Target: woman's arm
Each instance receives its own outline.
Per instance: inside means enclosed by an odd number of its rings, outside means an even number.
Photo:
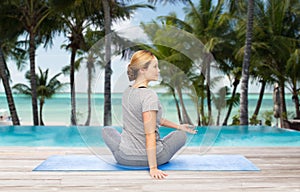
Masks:
[[[163,126],[171,128],[178,129],[179,126],[181,126],[177,124],[166,119],[162,118],[161,117],[160,124],[162,126]]]
[[[161,117],[160,124],[162,126],[168,127],[172,128],[188,132],[194,134],[198,133],[196,132],[198,131],[194,129],[195,127],[191,125],[185,124],[183,124],[179,125],[166,119],[162,118]]]
[[[155,133],[156,123],[156,111],[146,111],[148,112],[143,112],[143,118],[144,126],[146,141],[146,149],[148,160],[149,167],[150,171],[150,174],[152,178],[161,179],[165,178],[167,175],[167,174],[157,168],[156,151],[156,137]]]

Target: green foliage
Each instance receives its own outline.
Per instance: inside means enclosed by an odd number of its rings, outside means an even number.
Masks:
[[[226,95],[227,97],[230,93],[229,94],[229,89],[226,85],[225,87],[221,87],[216,94],[214,94],[212,98],[214,103],[217,110],[220,111],[226,107]]]
[[[232,117],[232,124],[230,125],[240,125],[240,114],[239,113],[237,114]]]
[[[39,99],[50,98],[56,93],[60,90],[64,88],[67,84],[68,83],[61,83],[57,78],[62,74],[60,73],[54,75],[50,80],[48,76],[49,70],[48,68],[46,71],[43,72],[40,67],[39,69],[39,74],[36,74],[37,86],[37,95]],[[13,86],[13,88],[16,93],[20,93],[25,94],[30,96],[31,94],[31,90],[30,86],[27,85],[22,83],[19,83]],[[30,79],[31,75],[29,70],[25,75],[25,77],[30,83]]]
[[[201,116],[202,120],[202,125],[209,125],[209,117],[208,116],[204,114],[204,115]]]
[[[273,118],[273,111],[266,111],[262,114],[262,118],[263,117],[265,121],[264,122],[265,125],[271,126],[271,125]]]
[[[226,105],[229,106],[229,105],[238,106],[240,102],[240,93],[236,93],[234,97],[233,98],[231,97],[226,99]]]
[[[42,112],[45,101],[45,99],[50,98],[56,93],[63,88],[68,83],[61,83],[57,78],[62,74],[60,73],[59,73],[55,75],[50,79],[49,80],[48,75],[49,69],[43,72],[40,67],[39,70],[39,74],[35,74],[37,84],[37,88],[36,91],[38,100],[39,98],[40,106],[40,120],[39,125],[44,125],[44,124],[42,116]],[[17,84],[13,86],[13,90],[14,89],[16,93],[21,93],[30,96],[32,95],[32,89],[28,85],[20,83]],[[25,75],[25,77],[29,82],[31,78],[31,74],[29,70]]]
[[[257,125],[261,122],[257,119],[257,117],[258,116],[254,115],[250,118],[250,122],[248,122],[252,125]]]

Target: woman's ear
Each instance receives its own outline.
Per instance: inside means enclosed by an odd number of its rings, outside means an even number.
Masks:
[[[146,70],[147,69],[142,68],[138,70],[140,71],[139,72],[142,74],[144,74]]]

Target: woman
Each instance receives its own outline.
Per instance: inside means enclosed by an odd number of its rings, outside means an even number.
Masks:
[[[149,166],[151,178],[161,179],[164,178],[168,175],[157,168],[157,166],[168,162],[172,157],[186,142],[186,132],[195,134],[197,130],[191,129],[194,127],[186,124],[178,125],[166,119],[162,118],[162,108],[157,95],[154,91],[148,88],[148,83],[151,81],[157,81],[159,76],[158,60],[151,52],[144,50],[140,50],[133,54],[129,65],[127,73],[130,81],[134,81],[133,85],[128,87],[124,92],[122,99],[123,121],[123,129],[121,134],[113,128],[104,128],[102,132],[103,139],[112,152],[116,160],[119,164],[133,166]],[[165,137],[161,139],[159,135],[159,125],[177,129],[180,130],[172,132]]]

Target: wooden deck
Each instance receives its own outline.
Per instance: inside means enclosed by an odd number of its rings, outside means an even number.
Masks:
[[[169,176],[164,180],[152,180],[149,176],[147,171],[113,172],[32,172],[33,169],[48,157],[55,154],[91,154],[87,148],[65,148],[43,147],[0,147],[0,191],[11,192],[33,192],[56,191],[62,192],[67,191],[84,191],[88,192],[119,191],[153,191],[157,192],[164,191],[186,191],[190,192],[197,191],[228,191],[232,192],[241,191],[245,192],[252,191],[278,191],[283,192],[300,191],[300,147],[266,147],[262,148],[254,147],[214,147],[207,152],[210,154],[241,154],[245,156],[261,169],[261,171],[245,172],[215,171],[211,172],[197,171],[168,171]],[[186,148],[183,153],[197,153],[199,149],[195,148]]]

